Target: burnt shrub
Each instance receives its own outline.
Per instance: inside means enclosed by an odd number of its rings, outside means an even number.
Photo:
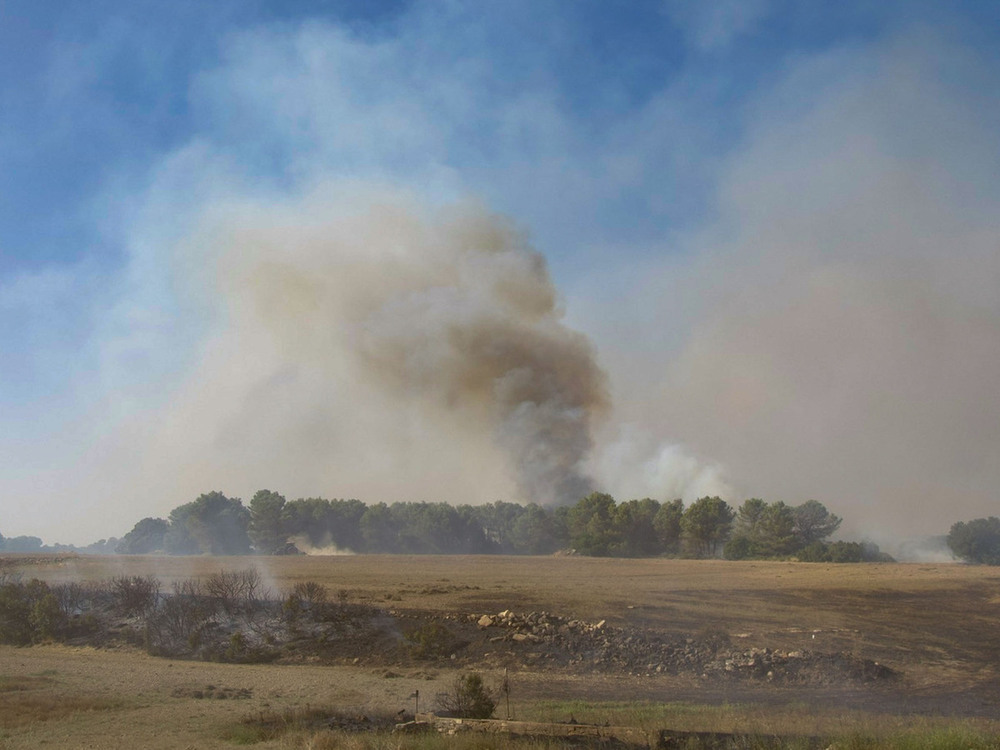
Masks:
[[[214,599],[219,607],[227,614],[232,615],[241,612],[253,612],[266,596],[261,575],[256,568],[247,568],[239,571],[221,571],[206,578],[203,586],[206,594]]]
[[[295,622],[303,615],[308,613],[317,618],[325,614],[328,600],[328,593],[325,587],[314,581],[296,583],[283,602],[282,609],[285,616],[290,622]]]
[[[109,581],[108,586],[113,608],[119,614],[125,616],[143,617],[155,608],[159,594],[160,588],[160,581],[152,576],[116,576]]]
[[[204,632],[210,624],[215,611],[214,603],[202,594],[200,586],[197,581],[185,581],[175,584],[173,595],[165,598],[159,607],[147,616],[145,627],[145,645],[148,652],[154,655],[178,655],[196,650],[201,644]]]

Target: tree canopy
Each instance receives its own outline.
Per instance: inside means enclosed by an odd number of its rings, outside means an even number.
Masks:
[[[966,562],[993,565],[1000,565],[1000,519],[992,516],[987,518],[980,518],[965,522],[955,523],[951,528],[947,538],[947,544],[955,555]]]
[[[255,492],[247,508],[241,501],[214,490],[171,510],[167,519],[143,518],[116,546],[121,554],[145,554],[163,551],[169,554],[283,554],[291,551],[426,554],[551,554],[561,549],[592,556],[724,556],[730,559],[790,557],[807,560],[877,559],[877,551],[855,543],[824,541],[838,529],[841,520],[814,499],[796,507],[751,497],[735,509],[719,497],[701,497],[687,506],[679,499],[661,502],[649,497],[618,502],[608,493],[593,492],[572,505],[553,508],[499,501],[479,506],[426,502],[364,503],[356,499],[301,498],[289,501],[277,491],[263,489]]]

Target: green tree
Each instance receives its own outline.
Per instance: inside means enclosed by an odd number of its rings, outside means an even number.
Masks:
[[[231,555],[247,554],[251,551],[248,533],[250,514],[238,498],[228,498],[222,492],[214,491],[200,496],[196,500],[176,508],[169,515],[169,529],[165,538],[166,552],[173,554],[194,554]]]
[[[575,505],[570,507],[567,516],[571,546],[581,554],[596,556],[609,556],[617,543],[615,523],[616,505],[614,498],[610,494],[595,492],[582,499]]]
[[[525,506],[508,502],[499,501],[472,508],[472,512],[482,527],[485,535],[497,548],[500,552],[507,553],[513,552],[513,540],[514,530],[519,520],[526,512]]]
[[[1000,565],[1000,519],[991,516],[987,518],[980,518],[965,522],[955,523],[951,528],[947,538],[947,545],[957,557],[967,562],[991,565]]]
[[[519,517],[512,527],[509,538],[512,551],[517,554],[540,555],[551,554],[563,547],[567,541],[560,532],[564,527],[556,521],[554,514],[535,504],[530,504],[524,507],[524,511]]]
[[[720,548],[729,537],[735,513],[725,501],[718,497],[702,497],[690,505],[682,517],[682,526],[683,538],[691,553],[699,557],[716,556]]]
[[[343,500],[328,500],[320,498],[307,498],[289,502],[285,505],[283,518],[285,533],[291,537],[305,536],[310,544],[315,547],[326,547],[333,545],[339,549],[349,550],[358,552],[366,550],[366,544],[360,521],[368,509],[361,501],[355,499]]]
[[[734,535],[744,536],[751,540],[755,540],[760,535],[760,525],[767,511],[768,505],[764,500],[757,498],[746,499],[738,509],[735,521]]]
[[[758,522],[757,547],[757,554],[766,557],[786,556],[798,548],[797,539],[795,532],[795,515],[793,509],[783,502],[779,501],[767,506],[762,517]]]
[[[361,532],[364,542],[364,551],[372,553],[387,552],[394,552],[398,547],[398,533],[393,516],[385,503],[377,503],[367,507],[360,521]]]
[[[460,718],[487,719],[491,717],[496,706],[497,701],[493,694],[487,689],[483,680],[479,674],[471,673],[457,676],[450,691],[439,695],[438,699],[442,709],[448,714]]]
[[[286,499],[278,493],[265,489],[256,492],[250,502],[250,517],[248,529],[248,534],[255,551],[259,554],[273,554],[279,551],[287,542],[287,535],[283,524]]]
[[[611,553],[617,556],[640,557],[654,556],[660,554],[663,550],[655,524],[655,520],[660,509],[660,503],[650,498],[619,503],[615,511],[613,521],[614,542],[611,548]]]
[[[461,553],[465,554],[483,551],[487,545],[482,526],[472,516],[460,513],[458,509],[446,503],[395,503],[388,507],[396,532],[396,552],[422,554],[448,554]]]
[[[684,507],[682,499],[675,499],[661,505],[654,519],[654,528],[657,534],[661,552],[668,554],[678,554],[680,550],[682,530],[682,520],[684,512]]]
[[[14,552],[27,553],[41,551],[44,545],[41,538],[33,536],[17,536],[19,537],[7,538],[4,542],[4,551],[9,552]]]
[[[125,534],[116,547],[116,554],[149,554],[164,550],[165,537],[170,525],[165,519],[147,517],[137,522],[131,531]]]
[[[804,547],[818,541],[822,541],[836,532],[839,528],[842,522],[841,518],[829,512],[823,504],[815,500],[809,500],[793,509],[795,520],[795,531],[798,547]]]
[[[762,520],[767,512],[768,505],[764,500],[757,498],[746,499],[737,510],[734,527],[731,537],[725,545],[724,556],[728,559],[736,560],[755,557],[760,555],[760,541]]]

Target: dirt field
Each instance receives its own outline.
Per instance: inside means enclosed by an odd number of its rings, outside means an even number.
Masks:
[[[472,668],[494,641],[510,642],[510,634],[497,626],[476,629],[473,616],[546,611],[559,621],[605,622],[606,634],[645,633],[699,643],[706,638],[724,638],[733,648],[782,653],[838,654],[885,665],[896,677],[872,682],[827,680],[806,684],[773,684],[766,680],[727,680],[683,670],[673,674],[544,660],[544,643],[510,666],[517,710],[537,718],[547,710],[557,714],[569,707],[607,713],[628,704],[674,705],[673,728],[724,729],[750,725],[768,731],[830,732],[846,726],[903,727],[955,717],[981,722],[1000,717],[1000,644],[995,636],[1000,608],[1000,570],[956,565],[841,565],[573,558],[337,556],[268,558],[20,558],[24,575],[52,582],[98,580],[121,574],[156,575],[163,583],[256,565],[274,592],[284,592],[297,582],[317,581],[342,600],[376,606],[399,617],[438,618],[482,634],[480,650],[470,649],[456,660],[384,666],[359,642],[359,663],[239,665],[153,658],[131,647],[106,650],[60,646],[0,647],[0,747],[232,747],[225,728],[254,712],[323,704],[364,712],[406,709],[414,689],[427,698],[446,688],[456,670]],[[488,678],[510,656],[496,651],[480,665]],[[274,740],[257,746],[289,747]]]

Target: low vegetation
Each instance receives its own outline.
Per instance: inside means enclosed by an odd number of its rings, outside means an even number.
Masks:
[[[56,720],[82,712],[103,711],[117,707],[119,702],[98,696],[53,694],[49,689],[57,681],[50,675],[0,675],[0,729],[5,730],[28,726],[39,722]]]

